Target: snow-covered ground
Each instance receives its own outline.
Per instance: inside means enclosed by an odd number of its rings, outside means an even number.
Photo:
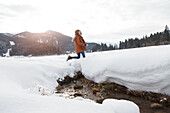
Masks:
[[[90,55],[85,59],[80,61],[81,71],[82,71],[86,78],[90,79],[96,82],[114,82],[125,86],[133,90],[151,91],[153,92],[166,94],[170,95],[170,45],[165,45],[167,46],[158,46],[133,49],[120,50],[108,52],[103,52]]]
[[[5,58],[1,57],[0,60],[0,113],[56,113],[54,112],[61,113],[95,113],[93,112],[102,113],[107,113],[105,112],[114,113],[127,113],[128,110],[131,113],[139,113],[139,109],[137,105],[132,102],[124,100],[117,100],[109,99],[104,101],[103,104],[98,104],[92,101],[85,99],[81,98],[71,99],[65,99],[62,94],[55,94],[54,91],[56,86],[58,85],[56,81],[59,78],[63,78],[67,75],[73,76],[75,72],[81,68],[76,69],[77,64],[66,62],[66,55],[64,56],[56,56],[34,57],[11,57]],[[120,108],[124,107],[124,109]]]
[[[111,51],[104,52],[88,53],[85,59],[66,61],[67,55],[56,56],[30,57],[10,57],[6,58],[0,57],[0,109],[1,113],[46,113],[44,112],[52,113],[56,112],[63,113],[73,113],[71,112],[80,113],[95,113],[93,112],[102,113],[139,113],[139,109],[137,105],[132,102],[124,100],[117,100],[109,99],[104,101],[103,104],[98,104],[92,101],[80,98],[72,99],[67,99],[63,98],[61,94],[54,94],[55,87],[58,85],[56,81],[59,78],[64,78],[65,75],[73,76],[75,72],[82,71],[87,78],[96,82],[115,82],[126,86],[130,89],[156,92],[170,94],[170,45],[165,46],[160,46],[134,49]]]

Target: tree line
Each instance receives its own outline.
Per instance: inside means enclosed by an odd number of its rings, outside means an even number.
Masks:
[[[107,44],[103,43],[99,44],[95,44],[92,49],[92,52],[101,51],[115,50],[120,49],[136,48],[143,47],[152,46],[161,45],[165,45],[170,44],[170,31],[167,25],[166,24],[165,29],[163,32],[159,32],[152,34],[149,36],[145,35],[147,36],[142,36],[144,37],[140,39],[138,38],[132,39],[134,38],[125,39],[125,41],[120,41],[119,45],[119,49],[116,44],[115,46],[114,46],[110,44],[108,47]]]
[[[62,54],[63,52],[63,50],[61,48],[51,45],[43,43],[36,43],[35,45],[35,43],[29,46],[17,45],[16,45],[12,47],[12,51],[10,51],[10,56],[18,55],[22,55],[26,56],[30,55],[34,56],[45,55]]]
[[[148,37],[149,36],[142,36],[144,37],[140,39],[136,38],[134,39],[131,38],[127,40],[126,38],[124,42],[122,41],[120,41],[119,45],[119,49],[123,49],[134,48],[143,47],[150,46],[161,45],[165,45],[170,44],[170,32],[168,27],[166,24],[165,30],[163,32],[159,32],[152,34]]]
[[[117,45],[113,45],[111,44],[107,45],[106,43],[100,43],[102,44],[97,44],[93,46],[92,51],[92,52],[103,51],[114,50],[118,49]]]

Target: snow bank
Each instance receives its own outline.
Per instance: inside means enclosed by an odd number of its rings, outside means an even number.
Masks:
[[[158,93],[165,93],[169,95],[170,95],[170,45],[165,45],[167,46],[158,46],[141,48],[133,49],[119,50],[115,51],[103,52],[89,54],[87,58],[79,61],[80,67],[81,65],[81,70],[85,76],[87,78],[96,82],[114,82],[125,86],[129,88],[130,89],[135,90],[150,91]],[[72,63],[78,63],[73,61],[72,61]]]
[[[127,101],[122,101],[114,100],[110,99],[105,102],[105,100],[103,104],[98,104],[91,101],[87,101],[83,99],[82,100],[72,99],[65,99],[60,97],[54,96],[43,96],[24,94],[20,93],[16,94],[12,94],[14,93],[8,95],[6,94],[2,95],[0,92],[0,99],[1,99],[0,103],[0,107],[1,113],[127,113],[127,111],[130,113],[139,113],[139,109],[138,108],[134,103]],[[124,109],[120,109],[123,107],[124,107]]]
[[[72,112],[79,113],[95,113],[93,112],[102,113],[139,113],[139,109],[137,105],[130,101],[109,99],[104,101],[103,104],[97,104],[92,101],[84,99],[65,99],[61,97],[63,95],[55,95],[53,91],[54,91],[56,86],[58,85],[56,81],[59,78],[64,78],[65,75],[73,76],[76,71],[82,71],[85,77],[96,82],[114,82],[125,86],[133,90],[151,91],[161,93],[165,93],[170,95],[170,44],[165,46],[148,47],[144,48],[132,49],[103,52],[89,53],[85,59],[66,61],[67,56],[55,56],[33,57],[12,57],[6,58],[0,57],[0,109],[1,113],[47,113],[45,112],[52,113],[56,112],[63,113],[68,113]]]
[[[133,113],[139,113],[139,109],[137,105],[132,102],[120,100],[120,101],[116,100],[108,99],[110,100],[105,100],[103,104],[98,104],[92,101],[78,98],[74,99],[65,99],[60,95],[55,95],[53,91],[54,91],[56,86],[58,85],[56,81],[59,78],[63,78],[67,75],[73,76],[75,72],[81,70],[81,65],[78,60],[73,62],[66,62],[67,56],[46,56],[44,57],[12,57],[6,58],[0,57],[0,112],[3,113],[48,113],[73,113],[71,112],[78,113],[95,113],[93,112],[100,113],[128,113],[126,112]],[[117,106],[114,109],[113,106]],[[124,107],[124,109],[121,108]]]
[[[25,57],[18,57],[4,58],[0,58],[0,77],[4,79],[6,80],[4,81],[12,82],[12,87],[14,84],[13,82],[15,82],[15,84],[21,86],[24,89],[39,85],[43,86],[53,91],[57,84],[56,80],[59,78],[64,78],[64,76],[70,74],[68,75],[73,76],[75,71],[74,67],[69,66],[67,63],[62,63],[65,62],[66,56],[48,56],[46,57],[35,57],[31,58]]]
[[[68,113],[72,112],[79,113],[95,113],[93,112],[102,113],[107,113],[105,112],[114,113],[139,113],[139,109],[137,105],[130,101],[109,99],[104,101],[103,104],[97,104],[92,101],[84,99],[66,99],[62,98],[62,95],[55,95],[53,91],[54,91],[56,86],[58,85],[56,81],[59,78],[64,78],[65,75],[73,76],[76,71],[82,71],[85,77],[96,82],[114,82],[125,86],[133,90],[151,91],[161,93],[165,93],[170,95],[170,44],[165,46],[148,47],[144,48],[132,49],[103,52],[89,53],[85,59],[66,61],[67,56],[55,56],[33,57],[12,57],[6,58],[0,57],[0,109],[1,113],[47,113],[45,112],[52,113],[56,112],[63,113]]]

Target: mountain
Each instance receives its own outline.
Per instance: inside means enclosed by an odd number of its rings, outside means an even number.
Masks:
[[[7,33],[1,33],[0,36],[0,56],[2,56],[4,52],[5,53],[6,53],[8,49],[12,48],[12,51],[10,51],[10,55],[22,55],[26,56],[31,55],[35,56],[44,55],[60,54],[64,54],[74,52],[74,44],[72,41],[72,37],[64,35],[64,34],[54,31],[53,31],[50,30],[43,33],[32,33],[27,31],[19,33],[14,35]],[[87,47],[87,51],[91,51],[93,47],[96,43],[88,43],[89,45],[89,47]],[[10,43],[11,40],[14,44],[12,46]]]
[[[36,33],[24,32],[17,34],[12,37],[12,42],[13,40],[16,44],[16,45],[12,47],[12,55],[26,55],[24,56],[30,55],[30,54],[35,56],[36,55],[41,55],[58,54],[63,54],[67,52],[65,51],[71,51],[71,53],[74,49],[74,46],[72,42],[71,43],[72,38],[68,36],[62,34],[58,32],[52,31],[46,31],[48,32],[40,33]]]

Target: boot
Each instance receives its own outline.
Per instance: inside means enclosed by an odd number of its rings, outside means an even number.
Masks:
[[[72,59],[73,58],[69,55],[67,59],[67,61]]]

